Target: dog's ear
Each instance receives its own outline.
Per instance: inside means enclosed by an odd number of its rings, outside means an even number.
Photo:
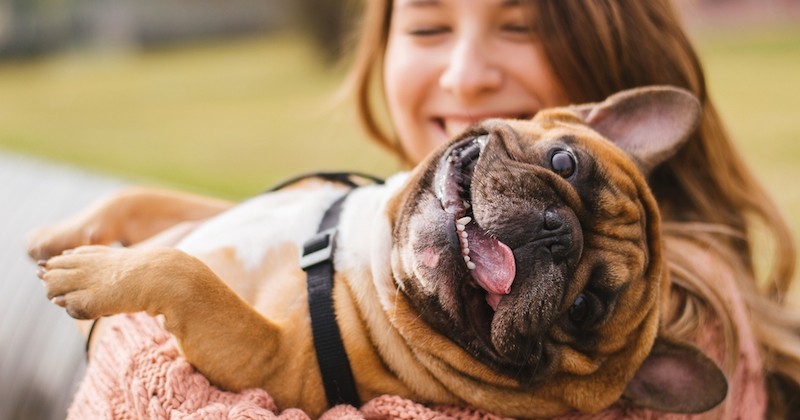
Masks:
[[[678,413],[699,413],[707,411],[719,404],[726,397],[728,385],[726,378],[718,366],[698,349],[690,345],[659,336],[650,354],[626,388],[623,397],[634,405],[658,411]]]
[[[669,158],[681,147],[696,129],[701,119],[702,107],[697,98],[686,90],[669,86],[651,86],[622,91],[609,97],[604,102],[574,106],[574,109],[589,126],[627,152],[639,163],[644,173],[649,174],[655,167]]]

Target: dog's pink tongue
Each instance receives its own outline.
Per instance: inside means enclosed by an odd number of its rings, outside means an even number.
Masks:
[[[509,293],[515,276],[516,270],[513,253],[509,247],[496,239],[490,237],[473,222],[466,226],[468,237],[471,261],[475,264],[475,268],[472,272],[473,277],[489,294],[487,299],[494,309],[502,296]]]

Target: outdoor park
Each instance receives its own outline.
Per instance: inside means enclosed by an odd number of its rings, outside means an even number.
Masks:
[[[346,66],[325,61],[306,32],[289,29],[270,34],[177,44],[150,49],[78,47],[29,60],[13,59],[0,62],[0,149],[74,164],[135,181],[165,184],[238,199],[254,193],[278,180],[304,171],[324,169],[354,169],[386,175],[400,168],[389,156],[368,141],[357,125],[349,103],[336,100]],[[692,33],[708,75],[709,91],[749,163],[790,215],[800,215],[800,190],[794,187],[800,173],[800,25],[761,24],[700,26]]]

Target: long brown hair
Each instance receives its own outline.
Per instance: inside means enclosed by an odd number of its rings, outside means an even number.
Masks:
[[[725,260],[736,279],[751,317],[751,325],[758,339],[771,387],[785,391],[781,393],[770,392],[770,407],[773,413],[786,409],[777,394],[787,393],[800,383],[800,313],[783,305],[793,279],[796,259],[795,243],[785,220],[764,190],[756,181],[733,146],[708,95],[702,66],[680,23],[677,12],[668,0],[558,0],[532,0],[528,2],[535,20],[535,35],[542,45],[556,74],[572,103],[597,102],[619,90],[654,84],[680,86],[693,92],[702,101],[704,113],[701,125],[691,140],[676,156],[653,173],[649,181],[663,213],[665,235],[690,240]],[[732,310],[720,285],[703,278],[688,252],[677,248],[668,250],[675,292],[664,316],[664,328],[677,335],[691,336],[710,312],[721,322],[728,349],[725,366],[730,373],[736,364],[738,338],[732,322]],[[391,129],[381,125],[376,113],[382,63],[391,16],[392,1],[367,0],[349,83],[356,96],[360,119],[370,136],[402,159],[406,159]],[[762,230],[774,243],[773,257],[766,274],[759,274],[753,256],[753,236]]]

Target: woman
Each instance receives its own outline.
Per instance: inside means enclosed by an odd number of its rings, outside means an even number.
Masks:
[[[800,316],[782,306],[791,283],[796,255],[788,227],[761,187],[757,185],[731,144],[708,97],[701,66],[680,25],[675,11],[667,0],[548,1],[490,0],[398,0],[366,2],[361,38],[357,48],[350,86],[357,95],[360,114],[368,133],[408,165],[418,162],[433,148],[474,121],[489,117],[529,117],[546,106],[598,101],[619,90],[653,84],[677,85],[693,91],[703,104],[704,116],[699,129],[684,149],[652,174],[651,183],[662,210],[673,286],[664,303],[664,327],[674,335],[697,342],[702,348],[716,347],[732,386],[725,404],[707,415],[714,418],[762,416],[767,409],[774,418],[799,410],[790,397],[797,394],[800,377]],[[756,273],[750,237],[757,228],[767,227],[776,250],[768,276]],[[378,123],[380,106],[372,101],[375,87],[381,87],[392,125],[385,128]],[[193,203],[198,218],[214,214],[228,205],[200,200]],[[164,225],[138,231],[143,236],[125,238],[124,242],[136,242]],[[92,393],[79,394],[75,416]],[[98,370],[90,371],[88,383],[100,381]],[[601,416],[633,415],[611,410]],[[142,190],[132,194],[155,194]]]

